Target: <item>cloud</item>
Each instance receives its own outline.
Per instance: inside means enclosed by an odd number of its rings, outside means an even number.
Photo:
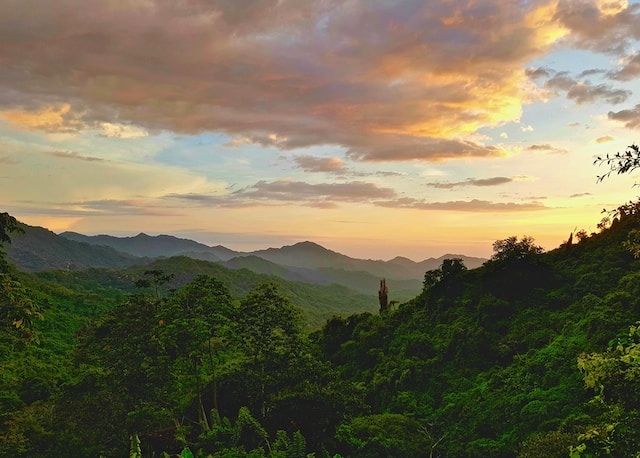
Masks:
[[[271,182],[261,181],[225,195],[191,194],[170,194],[164,197],[171,199],[177,199],[193,203],[200,206],[225,207],[240,208],[261,205],[297,204],[319,208],[335,208],[337,202],[369,203],[375,200],[396,198],[396,192],[390,188],[380,187],[373,183],[357,181],[342,183],[326,183],[312,184],[304,182],[288,180],[279,180]]]
[[[616,80],[627,81],[640,77],[640,54],[635,54],[625,59],[624,63],[623,68],[617,71],[608,74],[609,77]]]
[[[316,145],[341,145],[351,159],[375,161],[416,160],[434,161],[462,157],[501,157],[507,153],[502,149],[464,140],[481,129],[518,121],[533,89],[522,67],[541,56],[571,30],[585,39],[601,40],[622,24],[633,33],[631,11],[614,23],[598,21],[598,37],[572,20],[573,2],[560,2],[559,10],[550,2],[505,2],[501,0],[430,2],[407,0],[401,2],[264,0],[170,2],[162,0],[107,2],[26,0],[0,3],[0,53],[3,70],[0,74],[0,115],[19,127],[55,132],[75,132],[90,128],[112,137],[137,138],[158,130],[187,134],[220,132],[233,138],[229,144],[252,143],[289,150]]]
[[[611,142],[615,140],[615,138],[607,135],[607,136],[600,137],[595,140],[595,141],[597,144],[601,144]]]
[[[531,151],[539,152],[558,153],[566,153],[567,151],[563,149],[557,148],[549,144],[534,144],[527,146],[526,150]]]
[[[17,164],[18,162],[13,157],[7,156],[0,156],[0,164],[4,164],[8,165]]]
[[[4,118],[12,125],[20,129],[31,130],[41,130],[51,133],[76,133],[86,125],[80,120],[81,116],[71,112],[71,105],[67,103],[63,104],[49,105],[41,107],[35,110],[16,109],[4,110],[0,110],[0,118]]]
[[[303,155],[294,157],[294,161],[297,163],[298,167],[307,172],[325,172],[339,174],[343,174],[347,172],[343,161],[337,157],[327,158],[321,158],[308,155]]]
[[[534,144],[529,146],[528,145],[527,149],[533,151],[552,151],[554,148],[549,144]]]
[[[378,202],[375,204],[382,207],[397,208],[409,208],[423,210],[440,210],[477,213],[488,212],[510,212],[531,211],[544,210],[549,208],[537,202],[523,203],[522,204],[510,202],[504,203],[487,201],[474,199],[470,201],[427,202],[427,201],[410,198],[401,198],[392,201]]]
[[[538,202],[517,203],[509,202],[493,202],[475,199],[467,201],[431,202],[426,200],[406,197],[399,197],[393,189],[380,187],[372,183],[356,181],[345,183],[328,183],[312,184],[298,181],[278,180],[272,182],[260,181],[252,185],[225,195],[216,195],[192,193],[180,194],[168,194],[164,198],[168,200],[175,200],[201,207],[217,207],[240,208],[276,205],[300,205],[324,209],[336,208],[338,203],[364,203],[380,207],[397,208],[409,208],[421,210],[445,210],[467,212],[512,212],[542,210],[548,208]],[[512,180],[501,176],[483,180],[471,180],[473,186],[493,186]]]
[[[67,209],[74,209],[79,202],[96,202],[104,200],[147,202],[152,207],[157,198],[169,193],[210,192],[220,192],[225,189],[225,183],[209,180],[205,177],[179,168],[153,164],[107,160],[74,151],[64,151],[50,150],[31,145],[19,148],[11,155],[19,159],[19,165],[11,167],[11,179],[17,182],[15,186],[5,186],[3,190],[3,200],[9,204],[13,202],[22,202],[25,208],[46,205],[59,206],[61,202],[68,202]],[[103,215],[108,216],[105,209]]]
[[[582,197],[591,196],[592,194],[588,192],[583,192],[585,193],[578,193],[570,195],[569,198],[575,198]]]
[[[46,206],[31,205],[27,207],[22,207],[19,209],[20,213],[53,216],[75,217],[132,216],[181,216],[180,211],[157,206],[149,200],[103,199],[101,200],[89,200],[69,202],[46,202]],[[26,203],[33,204],[31,201]]]
[[[154,201],[139,199],[125,199],[121,200],[115,199],[103,199],[99,200],[91,200],[74,202],[64,205],[81,209],[74,212],[70,212],[67,214],[85,215],[92,213],[96,216],[108,214],[109,216],[118,215],[131,215],[138,216],[142,215],[149,216],[159,216],[163,217],[170,216],[180,216],[180,209],[172,209],[152,203]]]
[[[592,1],[576,0],[559,0],[554,17],[570,32],[565,38],[575,47],[620,55],[631,47],[631,42],[640,38],[640,31],[637,25],[640,18],[640,8],[638,4],[631,4],[626,0],[596,0]]]
[[[553,72],[553,71],[544,67],[539,67],[541,68],[530,68],[526,69],[525,73],[529,78],[534,79],[545,78],[549,78]]]
[[[397,177],[404,176],[405,174],[400,172],[388,171],[378,171],[374,174],[377,176],[386,177]]]
[[[80,154],[76,152],[60,151],[46,153],[52,156],[67,159],[72,159],[86,161],[90,162],[103,161],[104,159],[96,157],[80,155]]]
[[[101,127],[103,136],[113,138],[131,139],[142,138],[148,136],[148,132],[144,129],[139,127],[122,124],[119,124],[107,122],[103,122],[100,126]]]
[[[537,177],[524,175],[515,175],[517,176],[513,176],[513,180],[516,181],[529,181],[529,182],[533,181],[537,181],[538,179]]]
[[[602,69],[589,69],[582,71],[578,76],[578,78],[582,78],[593,75],[597,75],[606,73],[606,70]]]
[[[513,179],[508,177],[492,177],[494,178],[480,179],[472,179],[470,178],[466,180],[458,182],[435,182],[427,183],[427,187],[428,186],[440,189],[453,189],[458,187],[471,186],[484,187],[491,186],[495,186],[505,184],[513,181]]]
[[[503,157],[508,155],[508,151],[501,147],[483,145],[469,141],[447,140],[438,140],[417,137],[407,138],[400,135],[381,135],[377,137],[363,138],[355,145],[348,149],[346,153],[348,157],[354,160],[381,161],[408,160],[422,160],[438,161],[449,159],[467,157]]]
[[[634,107],[635,108],[623,110],[616,112],[610,111],[608,114],[608,118],[616,121],[623,122],[627,128],[640,129],[640,103]]]
[[[630,90],[615,89],[608,85],[603,84],[593,85],[591,83],[578,81],[568,76],[567,72],[560,72],[545,82],[544,87],[551,90],[565,92],[567,97],[579,105],[596,101],[597,100],[602,100],[612,104],[624,103],[632,94]]]
[[[534,128],[530,125],[526,125],[528,126],[523,126],[519,129],[523,132],[530,132],[534,131]]]
[[[382,188],[372,183],[362,182],[310,184],[303,182],[284,180],[270,182],[260,181],[249,187],[234,193],[245,199],[295,201],[301,199],[330,199],[335,201],[354,202],[360,202],[375,199],[394,197],[395,193],[391,188]]]

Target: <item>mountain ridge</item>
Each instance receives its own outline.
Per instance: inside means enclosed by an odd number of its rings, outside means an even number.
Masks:
[[[439,258],[431,258],[418,262],[399,256],[388,261],[353,258],[326,248],[312,241],[306,241],[277,248],[269,248],[252,252],[238,252],[220,245],[212,247],[189,239],[184,239],[169,235],[152,236],[143,232],[131,237],[117,237],[106,235],[89,236],[73,232],[64,232],[56,234],[45,228],[22,224],[25,234],[13,236],[14,242],[6,247],[8,258],[21,270],[32,272],[57,269],[76,271],[95,267],[120,269],[137,265],[145,266],[157,259],[185,256],[197,260],[213,262],[234,270],[247,269],[256,273],[272,275],[291,281],[319,285],[340,285],[362,294],[376,294],[380,280],[384,277],[396,300],[407,300],[420,292],[425,272],[439,268],[444,258],[461,258],[468,268],[478,267],[486,260],[460,255],[444,255]]]
[[[75,270],[80,270],[92,267],[107,268],[125,268],[135,265],[147,264],[151,259],[144,257],[138,257],[119,251],[107,246],[93,245],[63,238],[46,228],[19,223],[19,227],[24,230],[24,234],[16,233],[11,236],[12,243],[4,247],[7,253],[8,259],[22,270],[32,272],[54,269]]]
[[[278,247],[272,247],[248,252],[236,251],[219,244],[211,246],[189,239],[163,234],[152,236],[142,232],[134,236],[121,237],[104,234],[90,236],[70,231],[65,231],[57,234],[62,237],[96,245],[106,245],[123,252],[138,256],[156,257],[182,255],[189,252],[196,253],[212,253],[222,261],[227,261],[239,256],[257,256],[267,260],[282,258],[291,253],[297,256],[301,250],[307,253],[315,253],[326,257],[331,256],[348,262],[355,261],[367,263],[381,263],[408,266],[424,265],[429,267],[435,262],[440,262],[445,259],[458,258],[463,259],[468,268],[480,267],[487,259],[459,254],[447,253],[439,257],[430,257],[420,261],[416,261],[402,256],[397,256],[389,260],[355,258],[327,248],[315,242],[308,240]],[[154,251],[149,250],[145,251],[135,247],[135,243],[139,241],[148,244],[153,240],[166,243],[170,241],[175,243],[170,251],[164,251],[156,247]],[[288,263],[277,263],[298,267],[304,267],[299,259]],[[328,267],[334,267],[336,262],[332,262]],[[314,267],[323,267],[316,264]]]

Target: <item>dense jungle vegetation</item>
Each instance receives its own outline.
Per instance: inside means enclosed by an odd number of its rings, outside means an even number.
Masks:
[[[0,457],[146,457],[150,456],[253,457],[537,457],[640,456],[640,299],[640,217],[640,201],[623,205],[600,223],[598,233],[578,232],[556,250],[544,253],[531,237],[511,237],[495,242],[493,257],[480,268],[469,270],[456,258],[425,274],[423,291],[411,301],[382,308],[379,312],[334,317],[314,332],[304,331],[300,313],[274,284],[260,284],[244,297],[233,297],[226,285],[212,275],[202,275],[176,290],[166,288],[171,275],[161,270],[144,270],[129,293],[116,293],[97,277],[80,289],[64,284],[62,272],[38,275],[19,272],[0,254]],[[19,224],[5,212],[0,215],[0,242],[7,243]]]

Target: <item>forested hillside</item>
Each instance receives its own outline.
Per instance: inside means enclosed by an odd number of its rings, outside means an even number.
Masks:
[[[59,270],[40,272],[30,276],[23,276],[24,283],[33,283],[36,289],[39,282],[62,286],[76,294],[93,295],[97,293],[111,297],[123,298],[128,294],[144,292],[154,295],[164,295],[189,283],[199,276],[204,275],[214,277],[223,283],[233,297],[238,298],[243,297],[259,285],[265,283],[273,283],[282,292],[301,313],[303,329],[307,331],[320,328],[332,315],[347,315],[355,312],[374,311],[378,309],[378,301],[374,295],[376,283],[372,281],[371,294],[367,295],[361,294],[340,285],[319,285],[288,281],[278,276],[259,274],[247,269],[229,269],[218,263],[193,259],[185,256],[178,256],[166,259],[160,259],[148,264],[120,270],[100,269],[89,269],[81,271],[73,271]],[[169,276],[165,282],[156,289],[154,283],[142,288],[136,287],[136,281],[146,276],[153,282],[153,274],[160,272]]]
[[[356,259],[330,250],[311,242],[303,242],[293,245],[246,253],[237,252],[219,245],[211,247],[194,241],[167,235],[151,236],[141,233],[133,237],[117,237],[105,235],[87,236],[72,232],[64,232],[58,235],[47,229],[20,223],[21,232],[13,237],[12,243],[7,246],[7,257],[20,271],[35,272],[58,270],[78,272],[93,268],[123,269],[133,266],[145,265],[162,258],[181,257],[217,263],[230,269],[247,270],[257,274],[263,274],[294,282],[316,285],[341,285],[332,301],[336,303],[336,307],[326,307],[326,302],[320,301],[313,308],[335,309],[336,313],[342,313],[340,309],[353,312],[365,309],[356,304],[343,306],[344,299],[355,299],[354,292],[374,297],[381,278],[385,278],[395,300],[404,301],[411,299],[420,291],[422,277],[425,271],[439,266],[443,260],[460,257],[470,267],[478,267],[487,259],[449,254],[416,262],[406,258],[397,257],[389,261]],[[216,276],[221,272],[210,265]],[[310,287],[308,291],[324,289]]]
[[[97,269],[80,272],[53,271],[36,275],[19,272],[1,257],[0,396],[0,455],[29,457],[168,456],[259,457],[540,457],[635,456],[640,450],[640,328],[640,261],[633,256],[640,251],[640,202],[622,206],[592,234],[577,232],[567,243],[545,254],[531,237],[509,237],[495,242],[493,257],[478,269],[468,269],[461,260],[444,260],[440,267],[425,272],[422,292],[414,299],[375,311],[331,318],[317,331],[305,329],[295,291],[285,282],[260,283],[264,276],[239,286],[225,268],[186,258],[176,258],[122,271]],[[19,226],[6,212],[0,220],[0,241],[7,243]]]

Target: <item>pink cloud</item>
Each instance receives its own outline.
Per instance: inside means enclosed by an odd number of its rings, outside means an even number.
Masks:
[[[306,155],[297,156],[293,159],[297,163],[298,167],[308,172],[327,172],[337,174],[343,174],[347,172],[343,161],[337,157],[327,158],[323,158]]]
[[[352,159],[375,161],[412,160],[439,160],[461,157],[497,157],[506,151],[460,139],[483,128],[519,119],[526,77],[522,69],[532,58],[541,56],[552,42],[547,38],[561,32],[560,24],[573,32],[581,45],[609,49],[620,35],[637,36],[632,27],[637,16],[634,6],[616,15],[590,19],[591,10],[574,1],[560,1],[556,15],[544,14],[549,7],[545,2],[505,2],[500,0],[431,2],[412,0],[391,3],[356,0],[351,2],[282,0],[193,0],[174,2],[157,0],[108,2],[26,0],[0,3],[0,112],[11,112],[15,121],[31,128],[68,132],[112,124],[138,130],[139,135],[165,130],[191,135],[207,131],[224,133],[233,138],[287,150],[316,145],[341,145]],[[625,97],[610,92],[608,87],[597,87],[575,95],[577,101],[595,97]],[[48,124],[27,114],[40,113],[63,113]],[[574,12],[592,28],[574,20]]]

